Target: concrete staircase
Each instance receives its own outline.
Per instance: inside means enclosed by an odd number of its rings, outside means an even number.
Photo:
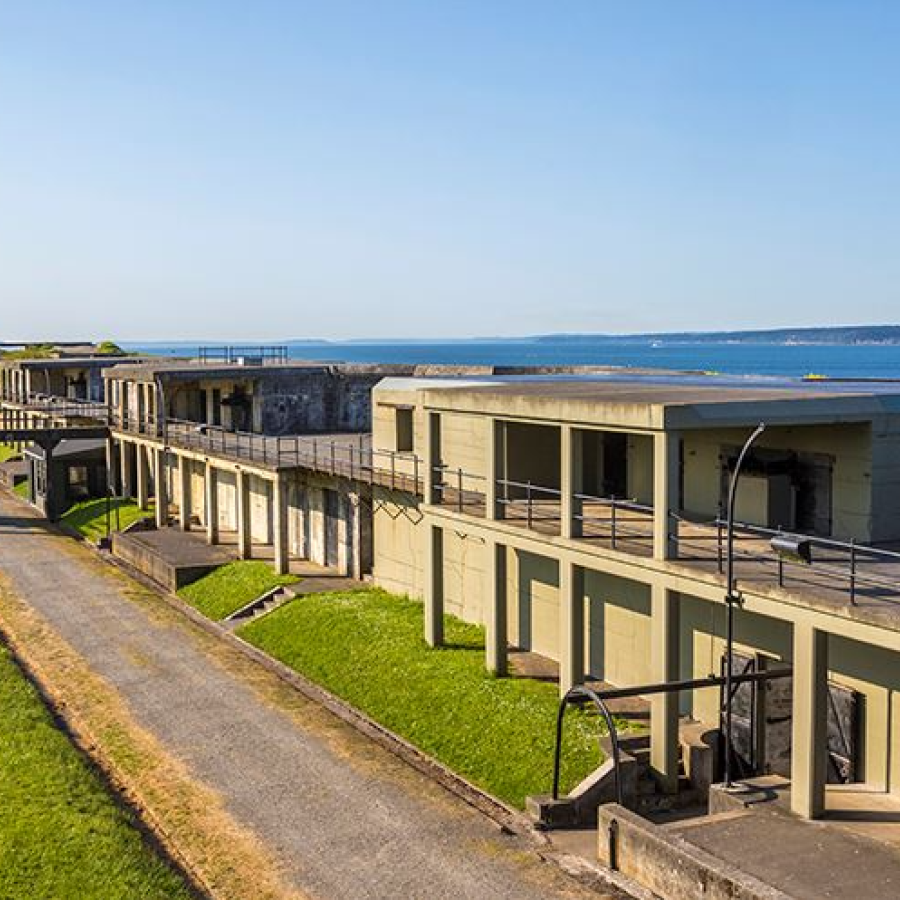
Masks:
[[[685,721],[679,727],[679,774],[676,792],[663,791],[651,769],[649,735],[624,735],[619,739],[620,753],[619,775],[624,806],[642,816],[653,818],[691,808],[705,807],[715,771],[716,755],[714,736],[699,723]],[[567,795],[556,800],[547,795],[528,797],[526,803],[527,812],[536,824],[548,828],[569,828],[596,825],[599,806],[616,801],[615,771],[610,744],[605,740],[606,761]]]
[[[234,612],[222,621],[228,627],[233,628],[259,618],[271,612],[300,595],[292,586],[279,586],[265,593]]]

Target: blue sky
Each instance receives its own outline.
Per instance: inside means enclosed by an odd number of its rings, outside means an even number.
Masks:
[[[60,3],[0,0],[0,336],[153,339],[510,335],[554,331],[624,331],[888,322],[900,320],[900,6],[893,2],[690,2],[529,2],[525,0],[306,2],[173,0]]]

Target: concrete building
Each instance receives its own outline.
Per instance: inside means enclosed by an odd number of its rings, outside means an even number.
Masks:
[[[791,807],[803,817],[817,817],[827,808],[829,782],[848,782],[900,795],[900,766],[893,750],[900,739],[900,557],[887,550],[900,538],[900,396],[868,389],[802,385],[748,388],[734,383],[620,376],[603,379],[490,381],[447,384],[388,378],[375,389],[373,440],[376,451],[410,453],[424,478],[421,498],[375,487],[374,580],[394,591],[424,599],[426,638],[434,645],[442,641],[441,615],[445,610],[487,628],[486,666],[503,674],[511,645],[557,661],[561,691],[587,680],[623,687],[706,677],[723,672],[725,621],[723,500],[739,449],[758,422],[768,426],[748,460],[738,496],[736,670],[789,670],[793,677],[770,681],[760,690],[741,687],[734,700],[735,754],[741,775],[778,774],[790,779]],[[674,792],[691,773],[683,735],[689,723],[715,730],[720,727],[720,691],[707,689],[655,693],[650,699],[650,766],[660,792]],[[812,564],[786,562],[772,551],[769,539],[783,531],[809,538]]]
[[[135,497],[144,508],[155,497],[157,524],[205,530],[209,543],[234,542],[242,559],[269,550],[279,571],[286,571],[291,557],[303,558],[359,579],[372,571],[372,485],[378,465],[389,469],[391,454],[373,458],[370,439],[372,389],[386,374],[414,374],[414,367],[331,365],[270,361],[252,356],[225,361],[161,362],[117,366],[104,374],[114,447],[118,492]]]

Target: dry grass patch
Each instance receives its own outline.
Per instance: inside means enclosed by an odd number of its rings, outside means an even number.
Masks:
[[[220,796],[194,779],[183,763],[169,754],[154,736],[135,723],[120,696],[105,682],[29,607],[17,598],[6,580],[0,575],[0,607],[5,635],[12,648],[40,683],[61,714],[79,744],[88,751],[131,804],[138,810],[169,852],[217,899],[240,900],[251,897],[261,900],[281,900],[303,896],[285,882],[275,859],[250,831],[237,823],[228,813]]]

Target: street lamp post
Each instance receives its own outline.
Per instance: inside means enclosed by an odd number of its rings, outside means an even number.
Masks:
[[[740,452],[730,479],[727,512],[726,567],[726,640],[725,729],[725,758],[724,762],[725,786],[729,790],[732,786],[732,702],[733,686],[732,681],[734,630],[734,607],[740,601],[735,589],[734,564],[734,511],[738,483],[744,461],[751,447],[764,431],[766,426],[762,422],[747,439]]]

